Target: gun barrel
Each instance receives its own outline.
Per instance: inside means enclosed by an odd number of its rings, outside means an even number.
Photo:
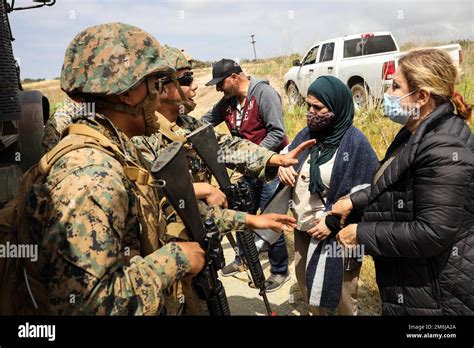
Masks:
[[[213,175],[221,188],[225,190],[227,188],[231,186],[231,182],[227,170],[223,161],[219,161],[219,156],[217,156],[220,147],[211,124],[206,124],[195,130],[187,136],[187,140],[192,144],[194,149],[201,158],[202,158]]]
[[[187,136],[187,140],[192,144],[195,150],[205,163],[215,178],[221,189],[226,195],[230,208],[242,211],[249,212],[253,211],[253,205],[249,196],[249,191],[238,185],[232,185],[224,162],[219,160],[218,155],[219,146],[212,125],[204,125]],[[266,295],[265,279],[254,240],[253,231],[247,230],[239,232],[242,248],[245,263],[249,269],[253,281],[256,287],[260,290],[260,294],[264,301],[268,314],[273,315]]]
[[[169,201],[183,222],[192,241],[199,242],[206,252],[206,261],[203,270],[194,278],[193,283],[200,298],[206,301],[210,315],[230,315],[230,312],[224,288],[218,277],[217,270],[223,266],[224,261],[222,248],[219,237],[219,233],[213,221],[209,220],[203,225],[196,200],[187,162],[182,143],[173,141],[153,164],[151,170],[153,178],[162,182],[161,186]],[[185,176],[179,180],[175,178],[180,174]]]
[[[169,201],[181,218],[192,240],[199,242],[205,238],[206,233],[200,217],[199,209],[197,205],[196,198],[192,184],[191,179],[187,180],[185,176],[182,180],[176,180],[177,176],[182,175],[188,175],[189,171],[184,151],[180,142],[172,142],[166,149],[157,159],[153,164],[151,169],[153,178],[164,181],[163,190]]]

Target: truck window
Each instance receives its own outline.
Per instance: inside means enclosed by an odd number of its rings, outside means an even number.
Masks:
[[[303,62],[302,65],[314,64],[316,62],[316,58],[319,50],[319,46],[315,46],[317,47],[313,47],[308,53]]]
[[[397,50],[395,43],[391,35],[381,35],[379,36],[373,36],[362,38],[358,38],[350,40],[344,41],[344,58],[347,58],[381,53],[392,52]]]
[[[334,42],[330,42],[332,43],[327,43],[322,46],[321,55],[321,57],[319,61],[320,62],[330,61],[333,60],[334,52]]]

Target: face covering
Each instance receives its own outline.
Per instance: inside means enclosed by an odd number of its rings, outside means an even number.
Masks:
[[[310,112],[309,111],[306,115],[307,119],[307,124],[308,128],[312,131],[319,131],[323,129],[328,127],[328,126],[332,121],[334,119],[335,115],[333,112],[329,112],[321,114],[317,114]]]
[[[405,125],[413,112],[416,108],[416,107],[410,110],[405,110],[401,108],[401,100],[406,97],[414,93],[415,91],[409,93],[402,97],[391,95],[387,93],[384,93],[384,114],[389,117],[392,121],[400,124]]]

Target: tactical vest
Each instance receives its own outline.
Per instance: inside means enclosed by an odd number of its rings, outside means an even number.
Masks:
[[[119,147],[101,133],[86,125],[80,124],[73,124],[68,127],[62,135],[74,134],[75,136],[64,139],[42,157],[39,163],[23,175],[20,192],[16,197],[0,210],[0,242],[6,242],[20,244],[39,244],[39,240],[32,236],[29,227],[26,216],[26,205],[27,193],[34,184],[39,183],[45,178],[56,161],[69,152],[83,148],[93,148],[108,154],[117,160],[122,166],[125,174],[131,184],[132,190],[138,201],[138,218],[140,225],[140,255],[145,256],[158,249],[165,243],[166,223],[157,203],[157,193],[155,188],[151,185],[152,181],[149,171],[130,159]],[[40,273],[40,266],[43,262],[40,252],[38,262],[32,262],[28,259],[16,258],[8,258],[0,259],[0,298],[7,299],[11,301],[0,301],[0,315],[43,315],[48,314],[49,301],[48,292]],[[122,261],[126,263],[136,254],[132,252],[128,255],[122,255]]]

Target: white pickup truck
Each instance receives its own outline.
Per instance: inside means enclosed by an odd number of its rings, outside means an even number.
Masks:
[[[320,42],[312,46],[301,61],[297,60],[293,61],[293,67],[284,75],[285,89],[290,104],[295,105],[301,103],[306,96],[309,85],[319,76],[330,75],[337,77],[351,89],[356,109],[365,106],[368,100],[368,95],[380,98],[391,83],[399,59],[404,53],[399,51],[398,45],[390,32],[375,32],[341,37]],[[462,52],[459,44],[435,47],[448,52],[457,64],[462,64]]]

